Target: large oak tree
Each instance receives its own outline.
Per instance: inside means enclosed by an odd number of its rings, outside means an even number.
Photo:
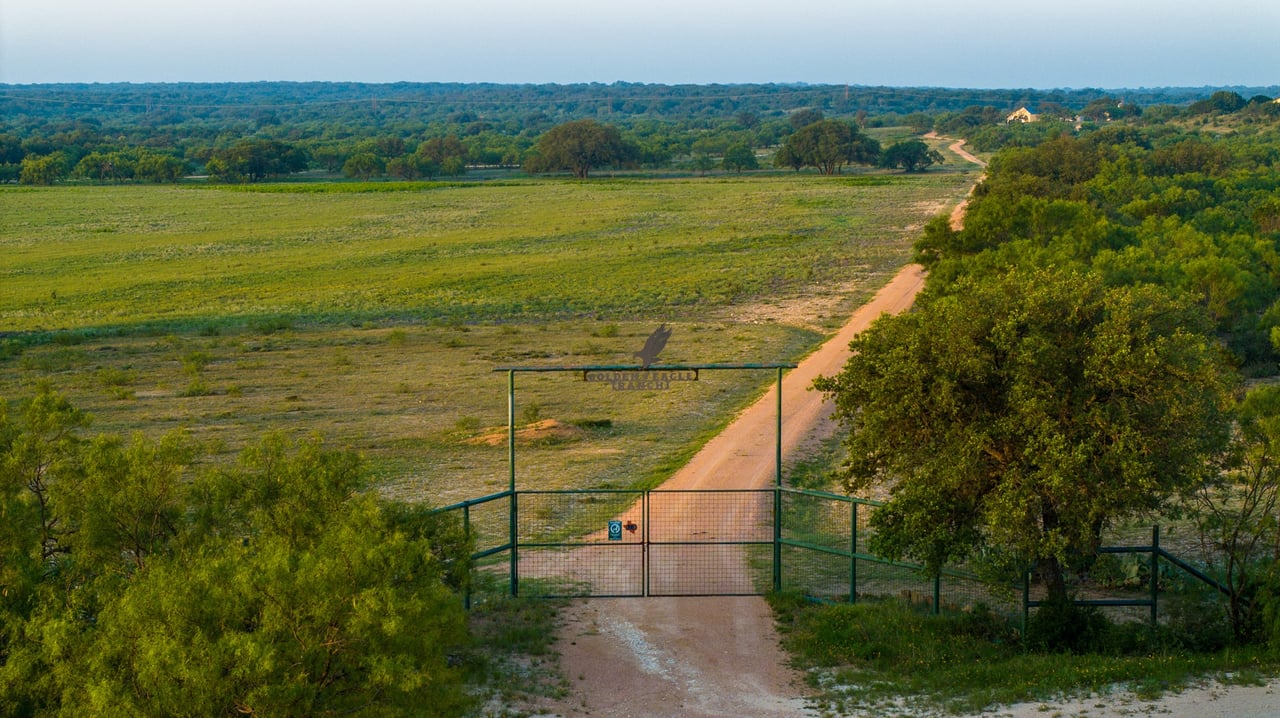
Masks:
[[[892,499],[874,515],[872,547],[891,557],[913,557],[936,571],[944,564],[965,560],[981,547],[992,547],[1038,570],[1052,595],[1065,596],[1064,570],[1093,555],[1103,528],[1125,517],[1157,508],[1177,492],[1195,485],[1227,437],[1224,407],[1232,384],[1200,310],[1184,299],[1150,286],[1107,288],[1095,276],[1042,268],[961,281],[909,314],[882,318],[851,344],[854,354],[840,374],[818,380],[815,385],[835,399],[837,416],[848,429],[849,459],[842,472],[851,492],[887,485]]]
[[[609,165],[618,165],[632,160],[636,154],[635,148],[623,140],[618,128],[589,120],[579,120],[562,124],[552,128],[541,136],[525,164],[525,168],[532,172],[542,172],[554,170],[571,170],[576,178],[585,179],[592,168]]]
[[[775,165],[798,168],[805,165],[815,167],[823,174],[830,175],[838,173],[845,164],[875,164],[880,157],[880,147],[877,141],[863,134],[851,123],[828,119],[818,121],[803,127],[788,137],[784,145],[775,157]]]

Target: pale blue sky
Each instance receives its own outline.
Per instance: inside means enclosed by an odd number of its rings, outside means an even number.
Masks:
[[[977,0],[945,2],[929,0],[461,0],[0,0],[0,83],[306,80],[385,82],[430,81],[525,83],[615,82],[694,83],[799,82],[868,85],[1023,88],[1280,85],[1280,0]]]

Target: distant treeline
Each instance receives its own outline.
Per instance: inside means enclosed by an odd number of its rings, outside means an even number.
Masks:
[[[969,136],[1025,106],[1061,117],[1132,114],[1160,107],[1160,117],[1187,111],[1219,95],[1270,99],[1280,88],[1174,88],[1127,90],[1001,90],[764,84],[742,85],[660,85],[631,83],[554,85],[423,83],[370,84],[366,83],[231,83],[0,85],[0,181],[63,179],[170,182],[188,174],[206,174],[229,181],[253,181],[311,170],[352,175],[412,178],[460,174],[469,166],[521,166],[540,137],[550,128],[586,118],[617,127],[635,148],[634,167],[706,169],[708,157],[724,157],[728,148],[775,148],[804,124],[796,119],[841,118],[865,128],[903,126]],[[246,155],[262,155],[264,149],[270,160],[248,162],[240,171],[226,172]]]

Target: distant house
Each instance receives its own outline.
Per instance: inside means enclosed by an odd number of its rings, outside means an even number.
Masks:
[[[1038,121],[1039,116],[1032,113],[1027,107],[1021,107],[1006,117],[1005,123],[1008,124],[1016,122],[1027,123]]]

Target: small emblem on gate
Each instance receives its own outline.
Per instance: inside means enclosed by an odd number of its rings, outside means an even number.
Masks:
[[[623,524],[621,520],[610,520],[608,523],[608,540],[613,541],[622,541],[622,536]]]

